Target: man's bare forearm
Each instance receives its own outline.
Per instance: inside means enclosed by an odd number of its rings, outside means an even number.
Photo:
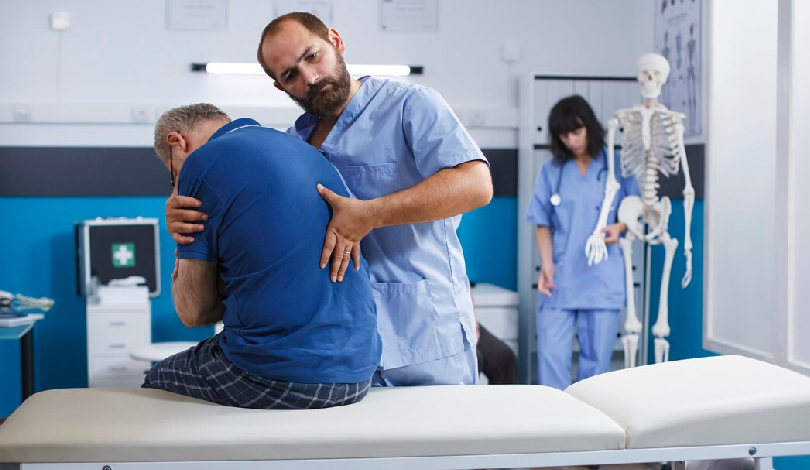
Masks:
[[[379,227],[435,221],[465,213],[489,203],[493,193],[492,181],[488,165],[484,161],[478,160],[464,163],[456,167],[444,169],[429,177],[413,187],[369,201],[375,222],[374,226]]]
[[[220,294],[217,281],[216,268],[215,264],[194,260],[181,260],[178,269],[178,276],[172,287],[172,293],[177,314],[185,326],[192,327],[217,323],[222,320],[224,312],[223,298]]]

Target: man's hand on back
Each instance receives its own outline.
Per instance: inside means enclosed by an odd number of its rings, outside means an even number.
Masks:
[[[359,242],[375,227],[373,214],[368,201],[351,198],[343,197],[326,188],[319,184],[317,188],[321,197],[333,208],[333,216],[327,228],[320,264],[321,270],[325,267],[331,258],[330,278],[334,283],[342,281],[350,260],[352,260],[356,270],[360,269],[360,253]]]

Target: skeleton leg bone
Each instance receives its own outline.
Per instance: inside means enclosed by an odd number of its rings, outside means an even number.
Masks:
[[[655,359],[656,363],[664,362],[668,361],[669,344],[666,338],[670,332],[670,328],[668,322],[668,289],[673,259],[679,242],[664,231],[660,239],[665,248],[665,260],[661,284],[658,317],[656,322],[651,331],[655,337]],[[662,205],[666,206],[667,211],[662,214],[667,220],[671,209],[670,203],[668,198],[661,198]]]
[[[619,240],[620,247],[623,253],[625,270],[625,280],[627,295],[626,321],[624,327],[625,333],[622,339],[624,348],[625,368],[635,367],[637,358],[639,335],[642,326],[635,312],[635,303],[633,286],[632,265],[631,254],[632,256],[632,242],[635,237],[632,232],[628,232],[626,237]]]
[[[642,326],[636,314],[632,272],[632,243],[635,238],[639,238],[643,235],[640,220],[644,207],[641,199],[635,196],[629,196],[624,199],[620,205],[617,216],[619,221],[625,223],[628,228],[625,236],[618,241],[623,254],[625,271],[625,284],[627,295],[627,308],[626,321],[624,326],[625,332],[622,338],[624,349],[625,367],[635,367],[637,359],[639,336]]]

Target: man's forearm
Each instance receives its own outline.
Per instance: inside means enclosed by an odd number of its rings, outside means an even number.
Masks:
[[[172,293],[177,314],[185,326],[192,327],[211,324],[221,321],[224,313],[224,306],[223,299],[219,292],[215,265],[194,260],[181,260],[178,270],[178,276],[172,287]]]
[[[176,311],[183,324],[188,327],[193,327],[212,324],[216,323],[222,320],[224,312],[224,305],[222,297],[217,295],[213,301],[207,302],[208,306],[205,306],[195,298],[197,294],[176,282],[172,288],[172,294]]]
[[[429,177],[413,187],[369,201],[376,227],[428,222],[455,216],[488,204],[493,194],[492,182],[489,168],[484,161],[470,161],[453,168],[444,169]]]

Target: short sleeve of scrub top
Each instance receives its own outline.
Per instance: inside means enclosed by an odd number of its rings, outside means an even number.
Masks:
[[[562,169],[553,164],[552,160],[545,162],[538,173],[535,184],[534,189],[528,208],[526,216],[526,220],[531,223],[538,226],[551,227],[552,206],[550,200],[552,193],[550,177],[552,172],[561,171]]]
[[[402,121],[404,136],[414,155],[417,170],[424,179],[443,169],[452,167],[468,161],[479,159],[486,162],[482,153],[446,102],[437,91],[425,87],[416,87],[407,95],[403,108],[403,117]]]

